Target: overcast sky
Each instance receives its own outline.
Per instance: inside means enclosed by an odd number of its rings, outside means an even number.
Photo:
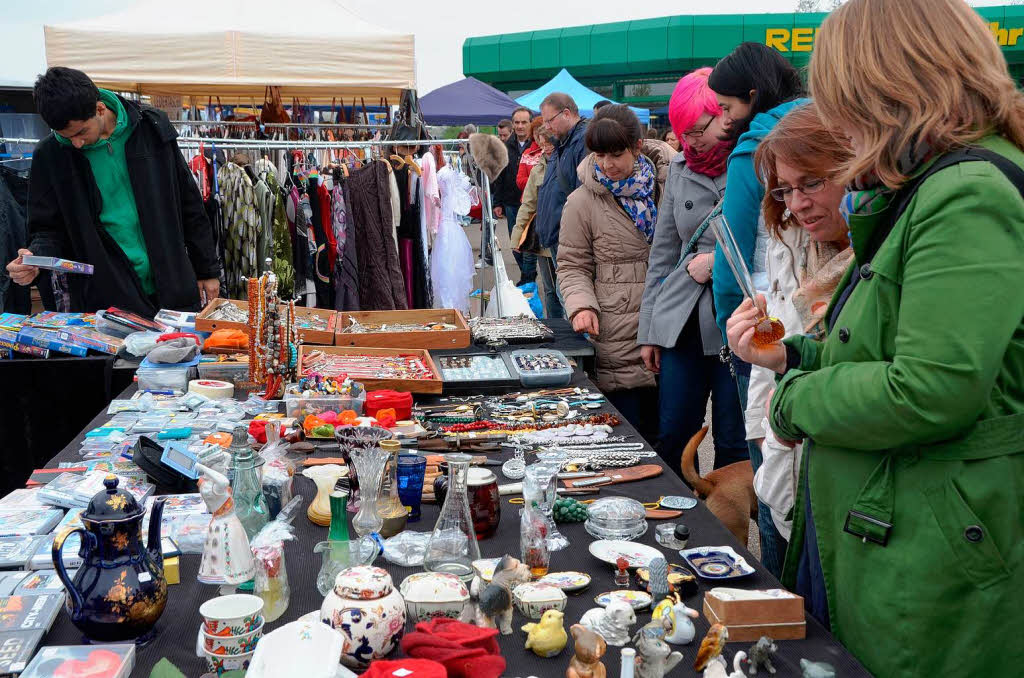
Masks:
[[[372,23],[415,34],[418,90],[421,95],[462,77],[462,44],[465,37],[681,14],[786,12],[794,10],[798,0],[678,0],[672,3],[649,3],[645,6],[620,0],[556,0],[552,2],[518,2],[505,4],[478,0],[346,0],[342,3]],[[131,5],[131,0],[90,0],[83,2],[60,0],[0,0],[0,84],[30,85],[36,75],[46,68],[42,26],[110,13]],[[260,12],[302,11],[303,3],[283,0],[251,0],[248,11]],[[171,0],[165,4],[170,12],[194,11],[197,21],[202,22],[202,1],[193,4],[200,9],[185,9],[194,3],[183,0]],[[1005,0],[980,0],[971,4],[980,6],[1006,4]],[[311,16],[310,33],[325,33],[329,27],[317,26]]]

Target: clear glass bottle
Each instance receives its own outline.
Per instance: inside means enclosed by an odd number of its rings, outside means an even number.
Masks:
[[[550,552],[547,546],[547,525],[546,520],[536,501],[532,501],[524,507],[521,515],[520,530],[521,556],[523,561],[530,569],[531,576],[536,579],[542,577],[548,573],[550,562]],[[524,480],[524,494],[526,485]]]
[[[382,440],[380,444],[381,449],[388,453],[387,470],[384,483],[377,504],[377,513],[381,517],[383,524],[380,530],[381,537],[388,538],[397,534],[404,529],[408,518],[408,509],[403,505],[398,493],[397,467],[401,446],[400,442],[396,440]]]
[[[534,501],[544,516],[547,524],[547,542],[548,550],[552,552],[567,548],[569,544],[568,539],[558,531],[553,516],[554,503],[557,497],[557,475],[566,456],[564,452],[544,452],[538,454],[538,462],[527,466],[524,480],[523,491],[524,505]]]
[[[261,470],[264,460],[255,454],[248,442],[248,432],[245,426],[239,425],[234,428],[232,443],[229,450],[232,456],[233,475],[231,484],[236,514],[244,527],[247,537],[251,540],[269,521],[269,510],[262,490]]]
[[[449,480],[447,494],[441,512],[427,545],[424,562],[424,569],[429,572],[439,572],[453,574],[466,581],[471,580],[474,574],[472,562],[481,558],[468,501],[467,479],[471,459],[470,455],[458,453],[444,455],[449,469]]]
[[[353,449],[350,454],[360,480],[361,496],[360,507],[352,521],[352,526],[356,533],[361,537],[371,533],[379,533],[383,525],[383,520],[378,511],[378,504],[385,468],[390,455],[378,446],[361,449]]]

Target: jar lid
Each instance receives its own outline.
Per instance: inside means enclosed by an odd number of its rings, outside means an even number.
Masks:
[[[516,587],[513,592],[514,596],[519,600],[523,602],[540,603],[560,601],[566,600],[566,595],[561,588],[548,584],[536,582],[527,582]]]
[[[479,467],[471,467],[468,472],[467,485],[471,487],[486,485],[497,481],[495,474],[491,471],[485,468]]]
[[[138,518],[144,512],[133,495],[125,490],[118,488],[119,478],[115,475],[109,474],[102,480],[105,488],[93,496],[81,518],[92,522],[107,521],[117,521]]]
[[[370,600],[384,597],[393,592],[393,584],[391,576],[382,568],[371,566],[357,566],[345,569],[338,573],[335,580],[334,592],[340,597],[353,599]]]
[[[681,540],[687,540],[690,535],[690,529],[684,524],[680,523],[675,526],[674,534],[675,538]]]
[[[626,497],[606,497],[595,500],[588,508],[587,513],[589,519],[599,525],[607,527],[637,524],[646,519],[646,510],[640,502],[634,499]]]
[[[470,595],[466,586],[458,576],[449,573],[422,572],[412,574],[405,578],[401,584],[399,590],[405,599],[412,602],[459,602],[468,600]]]

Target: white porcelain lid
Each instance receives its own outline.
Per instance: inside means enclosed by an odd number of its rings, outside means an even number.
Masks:
[[[438,573],[423,572],[410,575],[403,580],[399,590],[405,599],[412,602],[455,602],[468,600],[470,596],[468,589],[458,576],[447,573]]]
[[[559,600],[565,600],[567,595],[559,588],[552,585],[534,582],[525,583],[515,588],[514,595],[520,600],[524,602],[543,602]]]
[[[382,568],[371,566],[357,566],[345,569],[338,573],[335,582],[334,591],[339,597],[366,600],[382,598],[390,594],[393,590],[393,583],[390,575]]]
[[[489,484],[489,483],[496,482],[497,478],[493,472],[483,467],[471,467],[468,472],[467,481],[467,485],[471,487]]]

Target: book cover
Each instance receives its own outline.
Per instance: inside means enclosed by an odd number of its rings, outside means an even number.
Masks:
[[[37,545],[34,552],[30,557],[27,563],[27,569],[34,570],[41,570],[52,569],[54,565],[52,549],[56,534],[41,535],[41,540]],[[81,539],[80,534],[76,533],[68,536],[64,543],[62,554],[64,567],[68,570],[79,568],[84,562],[79,553],[81,545]]]
[[[40,630],[44,632],[48,631],[64,603],[65,594],[44,594],[35,596],[24,596],[14,595],[0,597],[0,632]]]
[[[37,489],[20,488],[14,490],[5,496],[0,501],[0,509],[15,508],[39,508],[50,506],[39,498]]]
[[[26,325],[51,329],[58,329],[73,326],[94,326],[96,321],[94,313],[67,313],[51,311],[45,311],[29,316],[24,323]]]
[[[87,355],[87,349],[60,340],[54,330],[26,326],[18,331],[17,340],[21,343],[35,346],[45,349],[53,350],[79,357]]]
[[[41,630],[32,630],[30,631],[16,631],[0,633],[0,677],[15,676],[23,672],[31,660],[45,633]]]
[[[28,563],[40,544],[46,541],[46,535],[38,535],[27,537],[14,537],[0,538],[0,569],[7,570],[22,570],[26,568]]]
[[[74,491],[82,482],[85,476],[75,473],[64,471],[53,477],[40,489],[40,499],[53,505],[68,508],[76,506]],[[30,481],[36,477],[38,471],[33,473]],[[59,468],[53,471],[60,471]]]
[[[25,323],[28,317],[27,315],[12,313],[0,313],[0,328],[14,330],[20,329]]]
[[[48,508],[11,508],[0,509],[0,537],[35,535],[49,532],[63,517],[63,513],[58,509]]]
[[[52,678],[56,676],[82,676],[82,666],[101,665],[105,669],[102,675],[106,678],[129,678],[135,663],[135,644],[117,644],[62,646],[45,646],[40,648],[22,674],[22,678]]]

